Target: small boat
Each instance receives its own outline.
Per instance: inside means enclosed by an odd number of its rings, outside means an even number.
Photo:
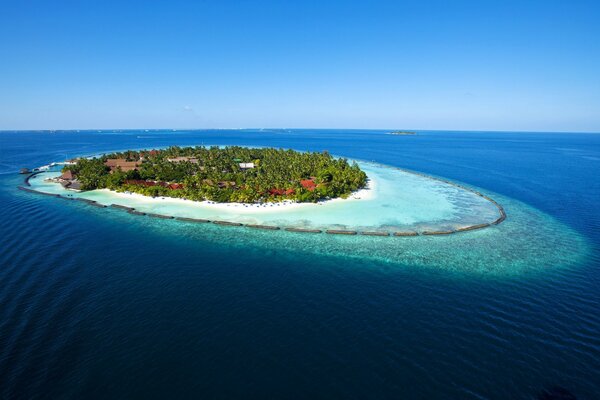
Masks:
[[[21,174],[29,174],[30,172],[31,171],[27,168],[21,168],[19,172]]]

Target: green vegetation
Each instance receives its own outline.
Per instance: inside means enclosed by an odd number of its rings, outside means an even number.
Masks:
[[[223,148],[215,147],[171,147],[164,150],[140,151],[130,151],[105,155],[99,158],[77,160],[76,164],[65,167],[63,171],[70,170],[75,174],[84,190],[107,188],[118,191],[128,191],[150,196],[166,196],[200,201],[207,200],[218,202],[274,202],[288,199],[300,202],[315,202],[322,199],[345,197],[366,185],[367,177],[356,163],[350,163],[345,159],[336,159],[326,152],[320,153],[267,148],[249,148],[232,146]],[[111,166],[115,159],[130,162],[127,167]],[[137,162],[133,167],[131,162]]]

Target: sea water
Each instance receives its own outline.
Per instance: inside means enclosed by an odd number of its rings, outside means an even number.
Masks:
[[[599,390],[600,353],[599,282],[599,187],[600,139],[596,135],[468,132],[420,132],[414,136],[393,136],[381,131],[243,130],[239,131],[145,132],[0,132],[1,267],[0,274],[0,396],[7,397],[282,397],[532,398],[547,388],[562,387],[583,398],[594,398]],[[18,170],[72,157],[130,148],[158,148],[173,144],[196,145],[212,143],[268,146],[320,151],[439,176],[483,191],[505,207],[508,219],[493,228],[441,237],[347,237],[262,231],[133,216],[119,210],[93,208],[84,204],[17,191]],[[449,200],[441,209],[457,215]]]

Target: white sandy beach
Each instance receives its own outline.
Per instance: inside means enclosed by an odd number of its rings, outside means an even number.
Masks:
[[[279,211],[288,211],[293,209],[318,207],[326,204],[339,203],[347,203],[362,200],[371,200],[376,198],[375,188],[377,184],[375,180],[369,179],[366,187],[354,192],[345,199],[340,198],[325,200],[315,203],[301,203],[287,200],[279,202],[257,203],[220,203],[209,201],[195,201],[184,199],[168,197],[151,197],[136,193],[126,192],[118,192],[107,189],[99,189],[94,192],[101,193],[107,197],[113,197],[118,204],[117,199],[121,199],[134,200],[138,203],[149,206],[154,205],[158,206],[163,205],[175,206],[179,204],[187,206],[194,206],[211,210],[232,211],[245,214],[252,214]]]

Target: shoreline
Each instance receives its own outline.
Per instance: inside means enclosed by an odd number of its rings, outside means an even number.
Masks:
[[[370,200],[377,202],[385,201],[387,194],[377,187],[382,183],[372,177],[380,177],[376,174],[369,176],[366,187],[355,192],[345,199],[341,198],[331,199],[315,203],[298,203],[291,201],[258,204],[201,202],[179,198],[163,197],[154,198],[136,193],[121,193],[105,189],[90,191],[91,196],[85,198],[52,190],[44,192],[21,186],[17,187],[25,191],[48,195],[69,200],[78,200],[99,207],[121,208],[134,215],[180,220],[193,223],[202,222],[211,222],[218,225],[237,226],[274,230],[284,230],[294,232],[321,232],[338,235],[395,236],[402,237],[423,236],[443,236],[456,233],[479,230],[503,222],[506,217],[503,207],[487,195],[459,183],[401,168],[379,165],[379,167],[390,168],[410,175],[422,177],[464,190],[492,204],[498,213],[493,218],[450,226],[396,226],[384,224],[378,227],[362,224],[350,225],[331,222],[326,224],[313,226],[306,224],[302,218],[310,218],[313,212],[328,213],[345,204],[355,206],[360,199],[366,202]],[[277,218],[268,220],[260,219],[269,214],[276,216],[288,211],[299,212],[297,224],[287,224]],[[189,209],[196,209],[201,213],[197,216],[172,211],[177,210],[178,206]],[[317,206],[329,206],[333,204],[339,204],[335,208],[327,207],[317,208]],[[204,212],[214,212],[211,216],[202,216]],[[29,175],[23,183],[27,185],[29,178],[35,175]],[[231,214],[227,216],[220,213],[227,212]],[[368,202],[364,204],[369,208]]]
[[[285,200],[280,202],[254,203],[219,203],[211,201],[196,201],[187,199],[171,197],[151,197],[137,193],[127,192],[117,192],[106,188],[93,190],[86,193],[101,193],[124,199],[134,199],[149,205],[153,204],[157,205],[166,203],[191,205],[197,207],[215,210],[230,210],[241,211],[253,214],[262,212],[285,211],[292,209],[322,206],[326,204],[330,204],[342,202],[351,202],[363,200],[372,200],[376,198],[375,189],[377,185],[373,179],[369,177],[366,187],[352,193],[346,198],[336,198],[323,200],[315,203],[309,202],[297,202],[289,200]]]

